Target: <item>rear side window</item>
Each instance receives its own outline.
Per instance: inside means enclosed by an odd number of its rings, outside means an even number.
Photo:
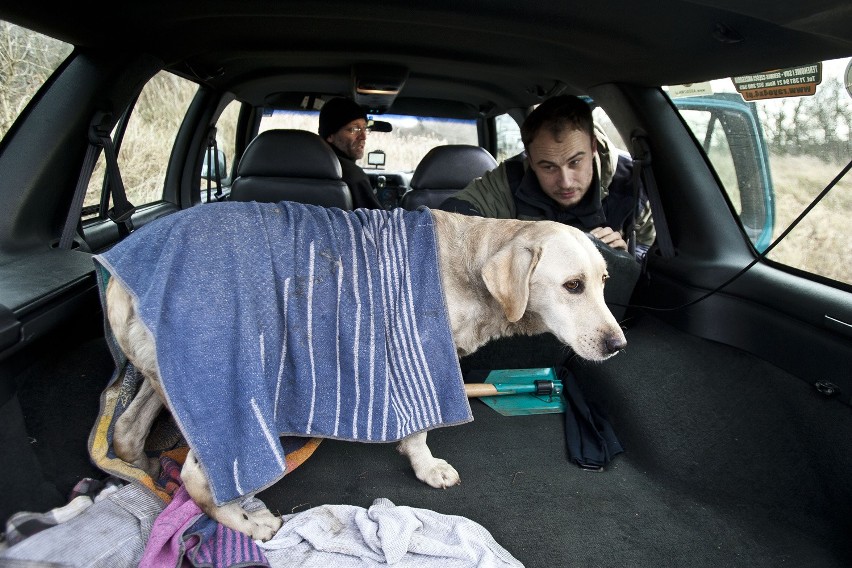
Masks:
[[[136,206],[148,204],[162,199],[165,178],[170,156],[180,125],[197,90],[197,84],[162,70],[146,84],[128,115],[125,127],[120,123],[113,132],[114,143],[118,149],[118,163],[128,200]],[[90,180],[84,205],[84,218],[103,217],[107,208],[100,207],[105,173],[105,159],[102,151],[98,163]]]
[[[495,125],[497,136],[497,161],[501,162],[523,152],[524,148],[519,125],[515,121],[510,115],[506,114],[495,116]]]
[[[119,147],[118,162],[128,198],[135,206],[161,200],[169,158],[180,124],[197,89],[197,84],[162,71],[151,79],[140,94],[124,128],[113,132],[114,143]],[[73,50],[73,46],[4,21],[0,20],[0,138],[6,134],[32,97]],[[98,163],[90,180],[84,204],[83,217],[87,219],[102,217],[110,202],[101,203],[105,171],[105,160],[102,152]]]
[[[845,58],[784,69],[768,71],[685,86],[667,88],[669,95],[710,159],[746,232],[758,251],[765,250],[803,211],[849,162],[852,150],[852,60]],[[768,255],[769,260],[852,287],[852,240],[845,229],[852,214],[852,176],[847,174]]]
[[[10,23],[0,20],[0,140],[7,133],[13,123],[38,90],[72,51],[73,46]]]

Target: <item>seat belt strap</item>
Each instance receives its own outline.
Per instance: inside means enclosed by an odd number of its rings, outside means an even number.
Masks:
[[[68,250],[72,247],[75,234],[80,221],[83,204],[90,179],[95,167],[100,150],[103,148],[107,166],[108,182],[107,189],[111,193],[114,206],[106,212],[108,217],[119,226],[120,236],[125,236],[133,230],[131,217],[136,208],[127,200],[124,186],[119,171],[115,150],[106,124],[111,123],[111,114],[100,110],[94,116],[88,132],[89,144],[81,169],[60,239],[59,248]],[[106,201],[106,195],[102,195],[102,203]]]
[[[650,147],[648,143],[647,135],[644,131],[638,130],[632,134],[631,139],[633,146],[633,172],[635,177],[638,171],[644,184],[648,197],[656,233],[656,242],[663,258],[674,258],[675,250],[668,227],[659,193],[653,172]],[[638,190],[638,180],[634,178],[634,190]]]
[[[112,197],[113,207],[106,212],[108,216],[119,228],[122,237],[133,231],[132,218],[135,208],[127,199],[123,182],[121,178],[114,145],[109,132],[101,123],[96,123],[90,133],[90,142],[102,147],[104,151],[108,181],[108,187]]]
[[[221,200],[222,194],[222,187],[221,174],[219,166],[218,153],[218,147],[216,138],[217,130],[215,126],[211,126],[208,133],[207,156],[207,202],[211,202],[211,179],[209,174],[212,166],[214,172],[216,187],[216,191],[215,196],[217,201]]]
[[[633,159],[633,164],[631,174],[631,184],[633,191],[633,199],[632,203],[633,207],[630,222],[630,230],[627,236],[628,253],[635,258],[636,244],[636,223],[639,215],[640,207],[639,199],[641,194],[640,190],[641,180],[641,164],[637,163],[637,160]]]
[[[59,243],[59,248],[67,250],[72,247],[74,238],[81,216],[82,208],[88,186],[89,181],[96,165],[100,147],[93,144],[89,144],[80,172],[71,205],[68,212]]]

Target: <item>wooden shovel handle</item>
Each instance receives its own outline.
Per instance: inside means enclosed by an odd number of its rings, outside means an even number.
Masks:
[[[491,396],[499,394],[495,386],[488,383],[468,383],[464,385],[466,394],[468,398],[471,398],[487,396]]]

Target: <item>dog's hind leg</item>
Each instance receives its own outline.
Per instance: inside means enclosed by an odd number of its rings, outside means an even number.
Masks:
[[[128,407],[117,420],[115,424],[113,439],[113,447],[116,455],[124,461],[142,469],[152,477],[156,479],[160,469],[158,458],[150,458],[145,454],[144,446],[151,427],[163,406],[162,400],[153,387],[148,379],[143,380],[138,392]]]
[[[220,506],[216,505],[206,476],[193,450],[190,450],[181,471],[181,479],[189,495],[198,506],[210,517],[223,525],[246,534],[255,540],[267,541],[273,537],[283,523],[282,519],[274,515],[265,507],[251,511],[244,510],[237,501]]]
[[[460,477],[457,471],[445,460],[434,457],[426,444],[427,432],[421,431],[405,438],[398,444],[397,449],[401,454],[407,456],[409,460],[417,478],[423,482],[435,488],[446,488],[460,483]]]

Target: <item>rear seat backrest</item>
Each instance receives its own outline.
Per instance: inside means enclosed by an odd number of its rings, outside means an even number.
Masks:
[[[472,145],[447,145],[436,147],[430,150],[417,166],[411,180],[411,189],[401,198],[401,206],[409,210],[413,210],[420,206],[436,208],[446,199],[456,194],[476,178],[497,167],[497,162],[488,151],[481,147]]]
[[[349,188],[341,178],[341,168],[339,160],[327,143],[316,134],[308,131],[279,129],[262,132],[250,142],[238,165],[235,178],[232,184],[230,197],[231,201],[247,201],[270,202],[289,201],[352,210],[352,198]]]

